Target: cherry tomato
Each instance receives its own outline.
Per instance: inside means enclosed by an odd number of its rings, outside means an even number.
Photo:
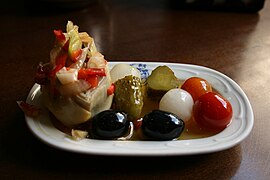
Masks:
[[[181,87],[181,89],[185,90],[190,93],[194,101],[194,102],[202,95],[208,92],[212,92],[212,88],[208,81],[205,80],[205,79],[198,77],[193,77],[186,79]]]
[[[195,121],[202,127],[208,129],[212,129],[216,130],[220,129],[221,130],[227,127],[227,126],[231,121],[232,116],[233,112],[230,102],[219,94],[214,92],[207,92],[209,93],[204,94],[198,98],[193,107],[193,113]]]

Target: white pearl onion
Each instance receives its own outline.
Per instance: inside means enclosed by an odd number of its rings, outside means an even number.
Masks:
[[[191,118],[192,114],[193,105],[194,103],[192,97],[188,92],[184,90],[179,88],[175,88],[168,91],[161,99],[159,103],[159,109],[165,111],[172,113],[176,115],[181,119],[186,122]]]

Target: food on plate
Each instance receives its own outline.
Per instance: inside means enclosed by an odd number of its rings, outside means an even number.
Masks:
[[[175,115],[169,112],[158,110],[154,110],[149,113],[143,117],[142,124],[141,128],[143,133],[147,139],[158,140],[172,140],[177,138],[180,136],[184,129],[185,124],[183,120],[180,119]]]
[[[113,105],[115,109],[125,112],[128,116],[128,120],[132,121],[137,119],[140,117],[143,106],[143,100],[142,83],[140,71],[136,68],[128,64],[124,63],[114,65],[110,71],[111,78],[114,85],[114,94]]]
[[[161,99],[159,102],[159,109],[161,110],[170,112],[175,114],[184,121],[186,122],[189,121],[192,115],[193,104],[194,104],[192,97],[188,92],[182,89],[178,88],[174,88],[165,93],[165,94]]]
[[[25,114],[25,115],[35,118],[39,116],[41,112],[41,109],[33,105],[27,103],[23,101],[17,101],[17,103],[18,105]]]
[[[114,65],[110,71],[110,74],[112,82],[114,83],[118,80],[130,75],[137,77],[140,79],[141,79],[141,75],[139,70],[136,68],[126,63],[122,63]]]
[[[147,94],[150,98],[158,100],[160,100],[160,99],[168,90],[179,87],[180,83],[180,80],[176,77],[174,73],[168,66],[164,65],[163,65],[155,68],[150,75],[146,80],[147,88]]]
[[[79,140],[84,139],[88,137],[88,132],[83,130],[72,129],[71,131],[71,135],[72,139],[77,140]]]
[[[198,99],[195,103],[193,108],[195,121],[202,127],[208,129],[219,129],[221,130],[225,128],[230,124],[232,116],[233,111],[230,102],[219,94],[215,92],[209,92],[205,94],[204,94],[198,98]]]
[[[98,113],[105,110],[110,109],[113,98],[113,93],[108,94],[107,91],[111,86],[112,84],[107,61],[106,61],[101,53],[97,51],[93,38],[89,36],[86,32],[79,32],[79,27],[68,20],[65,33],[60,30],[54,30],[56,41],[50,53],[50,63],[39,64],[35,79],[41,86],[42,98],[44,104],[53,115],[66,126],[72,127],[85,122]]]
[[[113,108],[126,112],[130,121],[133,121],[139,118],[140,118],[141,113],[143,106],[143,99],[142,88],[141,79],[135,76],[129,75],[123,78],[118,80],[114,83],[115,87],[114,98],[113,102],[115,107]]]
[[[92,125],[90,129],[88,129],[88,133],[93,134],[91,135],[95,138],[104,139],[114,139],[124,137],[126,133],[127,134],[130,127],[130,122],[128,121],[127,114],[123,112],[117,110],[113,110],[109,109],[99,113],[92,118]]]
[[[181,84],[181,89],[185,90],[190,93],[194,101],[194,102],[202,95],[208,92],[212,92],[212,87],[209,82],[204,79],[200,77],[191,77],[187,79],[186,79],[182,85]]]
[[[111,77],[110,85],[106,89],[106,96],[113,96],[108,108],[100,111],[89,118],[86,122],[73,127],[70,131],[73,139],[92,138],[96,139],[129,140],[165,140],[188,139],[206,137],[213,135],[221,131],[229,125],[232,119],[232,108],[228,100],[221,96],[211,85],[207,80],[197,77],[192,77],[185,79],[175,76],[178,80],[173,80],[174,86],[167,89],[163,88],[163,95],[159,98],[153,98],[152,89],[146,88],[148,85],[149,78],[143,79],[141,77],[140,71],[131,65],[123,63],[113,65],[110,71],[102,68],[81,68],[78,72],[78,74],[74,74],[74,70],[67,67],[60,69],[55,76],[59,84],[63,86],[70,83],[74,83],[79,79],[86,79],[94,74],[101,79],[105,77]],[[57,87],[57,91],[52,93],[55,100],[59,97],[67,98],[74,97],[70,92],[62,92],[61,88]],[[157,84],[169,84],[173,78],[167,78],[168,73],[158,73],[158,78],[154,81],[169,81]],[[159,69],[165,68],[165,71],[175,73],[167,66],[158,66],[150,73],[149,77]],[[43,79],[42,91],[51,80],[47,79],[45,82]],[[89,80],[93,87],[98,88],[98,85]],[[192,97],[192,94],[197,94],[197,99]],[[206,84],[207,89],[203,89],[203,84]],[[67,73],[67,76],[63,78],[62,74]],[[144,95],[143,89],[146,89],[146,95]],[[42,70],[47,69],[46,65]],[[71,112],[66,112],[69,116]],[[105,74],[109,71],[109,75]],[[194,83],[186,83],[188,82],[196,82]],[[48,93],[51,93],[49,88]]]

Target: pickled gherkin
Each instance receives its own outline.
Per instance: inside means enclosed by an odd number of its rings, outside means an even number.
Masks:
[[[179,87],[181,83],[181,81],[176,77],[174,73],[168,66],[164,65],[163,66],[159,66],[154,69],[151,74],[147,79],[146,81],[147,87],[147,94],[150,99],[154,100],[159,101],[164,94],[171,89]]]
[[[143,107],[142,82],[141,84],[141,78],[134,76],[131,75],[127,76],[123,77],[125,78],[120,79],[115,82],[114,103],[116,109],[124,112],[128,114],[128,119],[131,121],[135,120],[139,118]]]

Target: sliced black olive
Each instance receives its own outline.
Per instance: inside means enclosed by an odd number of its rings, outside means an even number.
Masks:
[[[130,124],[130,123],[127,119],[127,114],[124,114],[126,113],[115,110],[108,110],[101,112],[93,117],[92,120],[92,130],[91,132],[94,138],[103,139],[115,139],[124,136],[127,132],[129,128]]]
[[[153,140],[172,140],[179,137],[183,131],[185,126],[184,121],[179,118],[175,115],[171,113],[159,110],[153,110],[153,111],[143,117],[142,124],[142,131],[145,136]]]

